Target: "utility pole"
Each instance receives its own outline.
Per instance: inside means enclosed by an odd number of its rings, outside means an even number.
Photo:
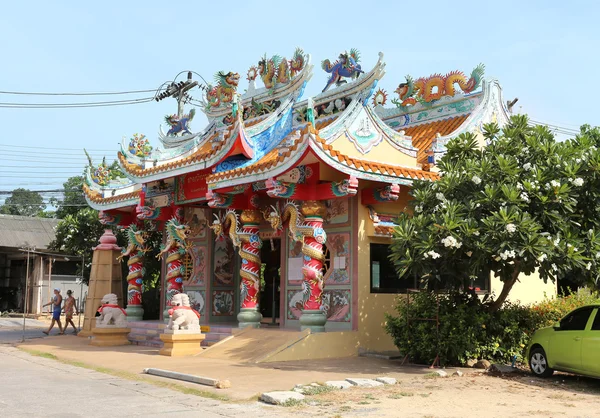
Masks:
[[[155,99],[157,102],[162,100],[168,97],[172,97],[176,99],[178,103],[178,117],[180,120],[183,116],[185,100],[183,100],[187,98],[186,92],[192,88],[198,85],[198,81],[192,81],[192,72],[189,70],[186,81],[175,82],[171,83],[167,89],[163,92],[155,97]]]
[[[79,314],[78,315],[78,332],[81,331],[81,326],[80,328],[81,322],[81,317],[82,297],[82,290],[84,281],[85,261],[85,254],[83,254],[82,257],[82,272],[80,282],[80,292],[79,305],[77,310]]]
[[[24,300],[23,309],[24,307],[23,318],[23,327],[22,342],[25,342],[26,317],[27,312],[28,292],[29,270],[30,253],[31,247],[27,247],[27,257],[25,285]]]

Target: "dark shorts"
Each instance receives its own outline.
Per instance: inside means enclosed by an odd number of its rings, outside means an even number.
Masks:
[[[57,320],[61,319],[60,318],[61,312],[60,310],[54,310],[53,312],[52,319]]]

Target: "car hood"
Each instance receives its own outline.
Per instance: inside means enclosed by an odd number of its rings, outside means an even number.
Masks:
[[[532,340],[542,339],[548,336],[554,332],[555,332],[554,328],[550,326],[551,327],[546,327],[538,329],[533,335]]]

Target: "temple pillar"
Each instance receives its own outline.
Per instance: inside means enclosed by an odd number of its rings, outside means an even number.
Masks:
[[[305,297],[304,308],[300,319],[301,329],[309,329],[313,332],[325,332],[326,317],[324,313],[321,309],[322,301],[323,286],[324,286],[322,269],[325,259],[323,253],[323,245],[326,241],[326,234],[323,228],[323,218],[326,213],[326,209],[325,204],[321,201],[304,201],[300,208],[301,213],[304,216],[303,229],[309,228],[313,230],[310,234],[303,233],[303,290]]]
[[[190,244],[186,240],[190,228],[179,220],[183,217],[175,216],[165,224],[165,229],[166,237],[165,244],[161,247],[161,251],[157,257],[165,257],[166,267],[166,276],[165,309],[163,312],[163,321],[168,323],[169,319],[168,310],[172,308],[171,299],[177,294],[183,292],[183,281],[185,272],[184,257],[190,248]]]
[[[95,315],[98,308],[102,305],[101,301],[104,296],[111,293],[117,295],[118,305],[122,306],[122,279],[121,266],[117,258],[120,253],[121,248],[117,246],[117,240],[111,230],[106,230],[100,240],[100,245],[94,248],[92,263],[92,267],[88,287],[88,293],[85,306],[84,319],[83,327],[77,336],[84,337],[88,337],[92,335],[92,328],[95,328]]]
[[[126,310],[129,321],[142,320],[144,311],[142,305],[142,290],[143,276],[145,272],[144,265],[144,253],[149,250],[144,246],[145,240],[144,231],[138,231],[136,225],[130,225],[126,231],[128,239],[128,244],[127,249],[123,250],[121,258],[124,256],[129,256],[127,263],[128,269],[127,284],[128,282],[127,293],[127,305]]]
[[[262,242],[259,236],[259,226],[263,215],[257,210],[244,210],[241,215],[242,230],[240,236],[244,237],[241,241],[241,247],[239,253],[242,259],[242,264],[240,272],[241,281],[240,288],[241,310],[237,317],[240,329],[250,326],[259,329],[262,316],[259,310],[259,300],[261,261],[261,254]]]

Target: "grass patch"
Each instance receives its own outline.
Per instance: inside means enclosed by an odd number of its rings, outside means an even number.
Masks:
[[[377,398],[373,397],[375,396],[371,394],[367,394],[363,397],[366,399],[370,400],[374,400]]]
[[[313,396],[322,394],[330,392],[336,390],[336,388],[329,386],[305,386],[302,391],[303,394],[307,396]]]
[[[358,404],[361,405],[367,405],[371,403],[367,401],[366,401],[359,401]]]
[[[290,399],[285,402],[280,404],[281,406],[286,407],[296,407],[300,406],[304,404],[304,401],[302,400],[294,399]]]
[[[428,397],[431,395],[426,393],[422,393],[418,395],[424,398]]]
[[[343,412],[347,412],[352,410],[351,406],[346,405],[339,407],[339,411]]]
[[[431,372],[424,375],[423,378],[428,379],[436,379],[441,377],[440,375],[434,372]]]
[[[73,361],[61,359],[50,353],[18,347],[21,350],[31,355],[51,359],[60,363],[96,371],[97,372],[129,380],[138,381],[162,388],[173,390],[186,394],[208,398],[225,402],[231,401],[227,396],[216,394],[212,392],[188,387],[180,384],[160,381],[146,378],[141,375],[100,366],[96,366],[77,361]]]
[[[414,396],[414,394],[410,392],[404,392],[405,391],[401,392],[395,393],[389,395],[388,398],[395,399],[400,399],[404,397],[409,397]]]
[[[29,354],[33,356],[45,358],[54,360],[58,360],[58,357],[50,353],[40,351],[36,350],[27,350],[23,349],[23,351],[25,351]]]

